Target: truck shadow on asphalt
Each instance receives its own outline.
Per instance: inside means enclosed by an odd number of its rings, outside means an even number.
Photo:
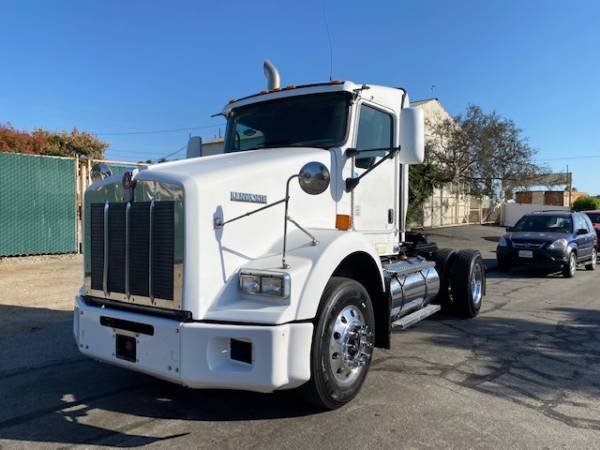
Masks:
[[[600,380],[598,376],[600,368],[600,311],[574,308],[554,308],[541,312],[537,318],[535,313],[527,313],[532,320],[509,317],[486,317],[486,310],[475,320],[459,320],[450,317],[436,316],[418,326],[413,332],[419,334],[415,348],[410,350],[410,355],[392,355],[375,361],[372,370],[394,372],[440,378],[453,385],[504,399],[575,428],[600,430],[600,419],[597,413],[600,395]],[[456,352],[456,363],[443,363],[418,348],[426,344],[447,348],[449,352]],[[491,307],[488,313],[497,308]],[[394,333],[396,340],[399,333]]]
[[[591,411],[598,406],[600,383],[597,375],[600,368],[600,311],[573,308],[545,309],[545,317],[527,319],[486,316],[486,311],[475,320],[457,320],[451,317],[437,316],[420,324],[408,332],[394,333],[392,351],[376,351],[371,371],[413,376],[434,377],[459,387],[502,398],[573,427],[600,430],[600,421]],[[0,396],[5,411],[0,413],[0,438],[14,441],[134,447],[178,438],[191,432],[185,424],[176,428],[185,430],[173,435],[163,420],[194,422],[217,422],[251,421],[300,417],[319,413],[292,393],[259,394],[225,390],[191,390],[129,371],[98,363],[82,357],[74,356],[62,360],[50,361],[43,365],[4,372],[0,364]],[[53,322],[60,324],[62,334],[71,335],[70,313],[57,311]],[[18,337],[30,340],[30,349],[43,345],[41,330]],[[451,364],[448,357],[438,358],[431,345],[456,353]],[[64,352],[76,356],[72,347]],[[364,395],[368,395],[369,384],[367,380]]]

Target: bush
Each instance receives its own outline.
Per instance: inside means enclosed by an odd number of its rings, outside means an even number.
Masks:
[[[95,158],[101,158],[105,149],[109,146],[107,143],[100,140],[94,135],[74,129],[70,132],[56,132],[38,129],[31,132],[18,130],[14,129],[10,124],[0,124],[0,152],[12,152],[30,154],[60,156],[67,156],[84,155]]]
[[[600,199],[595,198],[590,196],[582,196],[577,199],[573,204],[573,209],[576,211],[580,211],[593,210],[600,209]]]

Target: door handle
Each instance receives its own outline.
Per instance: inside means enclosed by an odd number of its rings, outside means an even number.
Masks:
[[[394,222],[394,209],[390,208],[389,210],[388,208],[388,224],[393,224]]]

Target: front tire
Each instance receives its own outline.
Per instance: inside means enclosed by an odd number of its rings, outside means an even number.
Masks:
[[[594,248],[593,250],[591,259],[589,263],[585,266],[586,270],[591,271],[595,270],[597,265],[597,250]]]
[[[562,271],[563,276],[566,278],[570,278],[574,277],[576,273],[577,263],[577,257],[574,251],[571,251],[568,256],[568,258],[567,263],[563,266]]]
[[[351,279],[333,276],[328,283],[322,296],[312,341],[311,354],[311,379],[300,389],[306,399],[321,408],[331,410],[343,406],[357,395],[366,377],[371,361],[374,337],[375,319],[370,297],[363,285]]]

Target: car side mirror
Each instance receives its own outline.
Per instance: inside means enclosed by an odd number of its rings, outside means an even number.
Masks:
[[[506,226],[508,227],[505,227],[506,232],[511,232],[513,228],[510,226]]]
[[[579,229],[576,234],[579,235],[583,235],[588,233],[588,230],[586,229]]]

